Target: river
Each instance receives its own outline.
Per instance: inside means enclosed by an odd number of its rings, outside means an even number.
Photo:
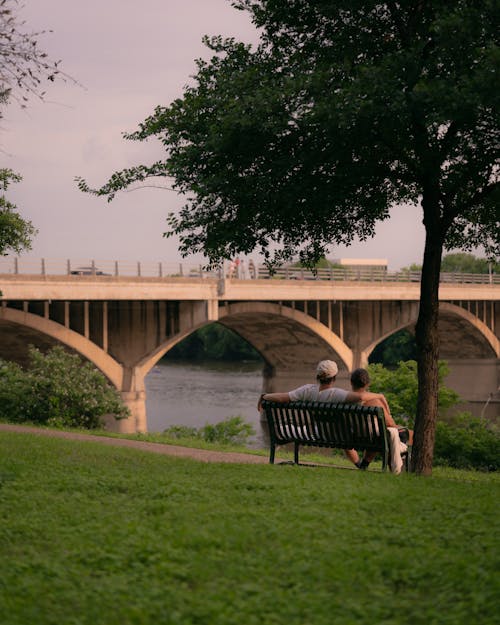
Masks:
[[[252,424],[256,431],[256,436],[252,442],[257,445],[262,439],[262,431],[256,406],[262,387],[262,362],[189,362],[171,361],[166,359],[160,361],[146,377],[146,407],[149,432],[160,432],[172,425],[183,425],[201,427],[207,423],[214,424],[228,417],[239,415],[247,422]]]

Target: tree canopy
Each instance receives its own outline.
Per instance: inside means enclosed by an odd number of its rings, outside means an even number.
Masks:
[[[485,274],[492,273],[500,274],[500,262],[496,262],[483,257],[477,257],[473,254],[462,252],[450,253],[443,256],[441,264],[441,272],[474,273]],[[419,263],[412,263],[409,267],[403,268],[402,271],[421,271],[422,267]]]
[[[63,79],[68,78],[59,68],[59,61],[54,61],[49,58],[48,54],[41,49],[37,39],[48,31],[25,31],[25,24],[20,18],[21,5],[18,0],[0,0],[0,93],[12,98],[24,108],[31,96],[43,99],[45,92],[43,85],[45,80],[52,82],[58,77]]]
[[[260,247],[266,255],[274,244],[282,247],[277,258],[290,257],[299,245],[318,257],[333,243],[349,243],[357,234],[362,240],[373,234],[376,221],[388,218],[390,207],[401,202],[419,202],[425,189],[432,193],[439,207],[436,226],[446,247],[486,244],[490,252],[499,247],[498,186],[495,166],[499,136],[497,121],[498,90],[493,79],[498,66],[498,10],[495,2],[405,2],[401,3],[261,0],[240,0],[234,6],[250,11],[263,36],[257,49],[219,36],[205,41],[215,54],[209,62],[199,60],[194,85],[168,107],[160,106],[128,138],[138,141],[157,136],[167,149],[167,158],[151,165],[132,168],[116,173],[97,193],[113,198],[115,192],[150,176],[173,177],[174,187],[190,199],[179,215],[169,215],[170,234],[179,234],[183,254],[202,251],[215,261]]]
[[[169,106],[160,106],[127,138],[142,141],[156,136],[166,148],[166,159],[117,172],[100,189],[91,189],[84,180],[78,178],[80,189],[113,199],[115,192],[153,176],[173,179],[173,188],[188,198],[179,214],[169,214],[167,236],[179,235],[182,255],[202,251],[212,263],[260,248],[268,262],[288,260],[299,251],[302,259],[314,263],[334,244],[345,244],[372,236],[377,222],[388,218],[390,209],[402,203],[420,204],[426,233],[423,261],[419,319],[416,328],[419,369],[419,394],[413,459],[415,471],[430,473],[437,409],[439,337],[437,331],[439,271],[443,249],[472,249],[481,244],[489,255],[500,254],[498,162],[500,93],[495,79],[499,63],[499,6],[494,0],[376,2],[365,0],[233,0],[233,7],[250,12],[261,38],[256,48],[221,36],[204,40],[213,53],[210,61],[199,60],[193,84]]]
[[[9,169],[0,169],[0,255],[5,255],[11,252],[19,253],[24,249],[30,249],[32,238],[37,232],[31,222],[22,218],[16,210],[16,206],[9,201],[4,193],[11,182],[18,182],[22,178]]]
[[[463,253],[453,253],[444,256],[442,262],[442,271],[450,272],[473,273],[487,274],[492,272],[495,273],[500,273],[500,262],[492,262],[485,258],[480,258],[471,254]]]
[[[12,100],[25,108],[32,96],[43,100],[45,94],[44,81],[52,82],[57,78],[73,80],[59,69],[59,61],[54,61],[39,47],[38,38],[48,31],[27,31],[26,26],[20,17],[22,6],[18,0],[0,0],[0,119],[2,115],[2,108]],[[17,207],[8,200],[3,192],[0,196],[0,255],[14,252],[18,254],[25,250],[31,249],[32,238],[37,232],[30,221],[23,219],[17,211]],[[20,175],[7,168],[0,168],[0,191],[6,191],[11,182],[18,182],[22,179]]]

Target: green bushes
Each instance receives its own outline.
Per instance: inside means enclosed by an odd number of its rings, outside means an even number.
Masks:
[[[64,427],[81,427],[91,429],[100,427],[102,415],[112,414],[117,418],[124,418],[128,416],[128,410],[115,389],[111,387],[104,376],[88,362],[83,362],[77,355],[66,352],[62,347],[56,346],[45,355],[31,346],[29,354],[30,360],[29,367],[25,370],[15,363],[0,360],[0,419],[16,422],[27,422]]]
[[[397,368],[389,369],[380,364],[369,364],[368,369],[371,380],[370,391],[382,393],[386,396],[393,416],[397,422],[401,423],[407,420],[409,426],[413,427],[416,411],[418,389],[417,362],[413,360],[399,362]],[[449,409],[457,404],[460,399],[458,394],[445,386],[444,379],[449,371],[446,361],[439,361],[439,381],[438,404],[439,416],[443,417]]]
[[[476,418],[466,411],[453,416],[449,416],[449,409],[457,405],[460,400],[459,395],[444,385],[444,379],[448,372],[447,362],[439,361],[439,389],[438,400],[439,418],[436,428],[436,435],[433,465],[438,466],[448,466],[456,468],[474,469],[495,471],[500,468],[500,437],[484,419]],[[416,408],[418,387],[417,374],[417,363],[413,361],[399,362],[396,369],[386,369],[382,364],[370,364],[368,368],[371,380],[370,390],[383,393],[387,398],[392,414],[397,422],[402,424],[406,422],[413,428]]]
[[[455,468],[468,469],[472,468],[491,471],[497,471],[500,467],[500,435],[490,428],[484,419],[474,417],[469,413],[460,413],[447,422],[438,422],[436,429],[436,438],[434,454],[434,464],[450,466]]]
[[[181,439],[192,438],[201,440],[212,443],[218,443],[224,445],[243,445],[247,442],[248,438],[254,435],[255,431],[252,425],[245,422],[241,416],[233,416],[215,424],[207,424],[201,428],[177,425],[172,426],[164,430],[164,434],[173,439]]]

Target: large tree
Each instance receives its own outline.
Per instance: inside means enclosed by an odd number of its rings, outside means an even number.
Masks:
[[[23,108],[27,106],[30,98],[44,99],[46,81],[52,82],[57,78],[75,81],[59,69],[59,61],[51,60],[48,55],[39,45],[39,38],[48,32],[26,30],[26,25],[21,16],[23,5],[17,0],[0,0],[0,119],[3,115],[2,109],[12,100]],[[13,252],[18,254],[31,248],[32,237],[37,233],[30,221],[22,218],[15,205],[8,201],[4,193],[12,182],[20,182],[21,176],[8,168],[0,168],[0,256]]]
[[[388,218],[390,209],[404,202],[420,206],[426,231],[419,316],[416,328],[419,386],[413,467],[419,474],[431,473],[438,397],[438,290],[442,250],[483,245],[489,255],[499,254],[498,165],[499,128],[498,124],[499,6],[497,0],[409,0],[398,2],[311,0],[234,0],[234,7],[250,12],[261,38],[257,48],[218,37],[205,41],[214,54],[210,61],[198,61],[198,72],[182,97],[166,107],[160,107],[128,138],[141,141],[156,136],[166,148],[164,161],[116,172],[105,186],[92,192],[112,198],[117,191],[153,176],[173,178],[173,186],[188,199],[180,214],[170,214],[168,235],[179,234],[182,254],[203,251],[212,262],[260,248],[268,260],[281,261],[300,251],[302,259],[317,260],[333,244],[350,243],[356,235],[362,240],[373,235],[376,222]],[[78,181],[82,190],[91,191],[85,181]],[[413,234],[400,232],[402,242]]]

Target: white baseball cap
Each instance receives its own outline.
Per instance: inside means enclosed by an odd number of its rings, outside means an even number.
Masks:
[[[338,366],[334,361],[330,360],[323,360],[318,363],[317,368],[317,377],[322,378],[332,378],[336,376],[338,372]]]

